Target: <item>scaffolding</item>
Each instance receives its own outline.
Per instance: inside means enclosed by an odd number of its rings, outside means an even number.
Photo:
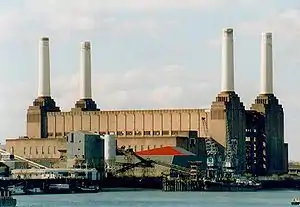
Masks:
[[[208,134],[208,124],[205,118],[206,117],[202,117],[202,125],[204,130],[205,142],[206,151],[207,157],[207,175],[205,175],[209,178],[213,178],[217,179],[217,178],[221,177],[222,171],[222,163],[224,151],[223,153],[220,149],[220,148],[219,144],[211,137]]]

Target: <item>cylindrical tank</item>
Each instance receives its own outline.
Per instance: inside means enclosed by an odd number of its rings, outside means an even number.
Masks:
[[[116,157],[116,139],[115,135],[110,134],[109,136],[108,134],[103,136],[104,142],[104,158],[106,162],[111,162],[115,161]]]

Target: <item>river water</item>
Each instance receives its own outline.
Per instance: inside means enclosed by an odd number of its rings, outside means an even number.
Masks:
[[[278,207],[289,206],[289,203],[293,197],[300,196],[300,191],[271,191],[249,192],[172,192],[150,191],[132,191],[110,192],[102,192],[95,194],[44,195],[16,196],[18,203],[17,207],[199,207],[197,206],[206,207],[251,207],[255,206],[260,207]]]

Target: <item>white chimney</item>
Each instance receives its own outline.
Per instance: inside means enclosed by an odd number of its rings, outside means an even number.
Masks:
[[[261,89],[260,94],[273,94],[273,66],[272,37],[272,33],[264,33],[262,34],[261,51]]]
[[[39,42],[39,74],[38,96],[41,97],[50,97],[50,63],[49,44],[49,38],[47,37],[42,37]]]
[[[233,33],[233,29],[228,28],[223,30],[222,52],[222,92],[225,92],[234,91],[234,58]]]
[[[80,68],[81,77],[80,86],[81,99],[90,99],[92,98],[91,79],[91,46],[90,42],[86,41],[81,43],[81,47]]]

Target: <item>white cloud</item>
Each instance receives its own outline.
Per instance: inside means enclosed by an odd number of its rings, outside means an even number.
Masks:
[[[287,40],[293,40],[297,36],[300,34],[300,10],[292,9],[288,9],[290,10],[285,10],[281,12],[276,12],[272,13],[263,19],[262,19],[251,21],[244,22],[240,24],[239,29],[245,33],[245,34],[252,35],[256,35],[262,33],[260,32],[270,31],[280,38]]]
[[[271,32],[273,33],[275,57],[280,57],[281,62],[285,61],[284,65],[288,65],[295,64],[293,65],[299,64],[299,60],[300,50],[299,46],[300,28],[300,10],[294,9],[288,9],[280,11],[275,11],[271,13],[267,16],[265,18],[251,21],[243,22],[236,29],[247,37],[251,37],[260,38],[261,32]]]
[[[143,31],[153,37],[157,37],[157,32],[160,28],[164,28],[166,25],[161,23],[165,22],[170,26],[172,20],[155,21],[152,17],[138,19],[124,20],[118,19],[116,12],[122,13],[124,11],[133,10],[139,12],[177,8],[178,9],[206,9],[220,4],[215,0],[188,0],[184,1],[178,0],[166,0],[162,1],[154,0],[92,0],[66,0],[62,1],[56,0],[28,0],[21,6],[8,9],[0,13],[0,17],[1,41],[11,40],[19,34],[22,34],[21,38],[30,38],[47,34],[53,36],[62,36],[67,39],[79,32],[85,32],[88,36],[97,29],[113,32],[116,34],[123,34],[129,31],[131,32],[136,30]]]
[[[21,22],[20,23],[18,12],[14,11],[2,11],[4,12],[0,12],[0,40],[2,39],[6,39],[8,38],[18,30],[17,28],[19,27]]]
[[[154,37],[157,37],[158,24],[163,29],[165,25],[159,24],[165,21],[170,23],[172,20],[153,20],[153,11],[162,11],[176,9],[185,10],[183,9],[205,11],[222,7],[234,5],[250,5],[249,1],[225,0],[146,0],[66,0],[62,1],[56,0],[28,0],[17,7],[15,6],[0,13],[0,23],[1,35],[11,39],[22,32],[24,38],[34,36],[38,36],[46,34],[53,36],[58,35],[64,36],[66,39],[76,34],[76,32],[85,32],[89,34],[93,32],[97,29],[102,29],[112,31],[116,31],[120,34],[121,33],[139,28]],[[125,14],[129,12],[135,12],[143,14],[149,14],[149,18],[133,19],[129,21],[120,21],[116,18],[117,14]]]

